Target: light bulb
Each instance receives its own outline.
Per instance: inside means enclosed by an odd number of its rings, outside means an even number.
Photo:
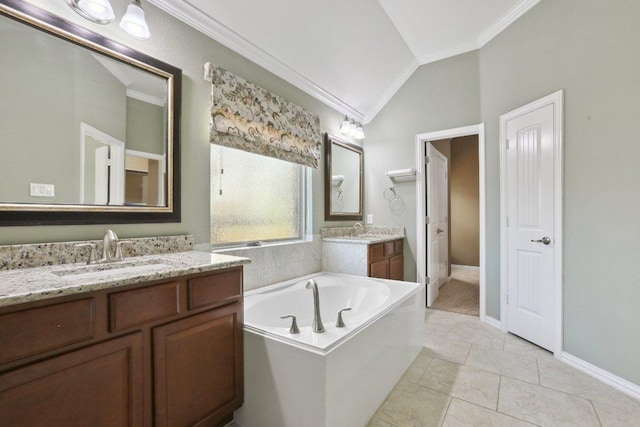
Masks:
[[[359,140],[365,139],[364,138],[364,132],[362,127],[360,123],[358,123],[354,137]]]
[[[349,134],[351,137],[355,137],[357,129],[357,127],[355,121],[353,121],[350,123],[350,127]]]
[[[116,18],[109,0],[77,0],[77,7],[76,11],[94,22],[102,24],[106,24],[111,22]]]
[[[345,118],[341,125],[340,130],[341,134],[346,135],[348,135],[350,130],[350,123],[347,116],[345,116]]]
[[[135,1],[128,6],[127,10],[120,23],[120,28],[134,37],[141,39],[148,39],[150,36],[150,32],[146,21],[144,12],[138,1]]]

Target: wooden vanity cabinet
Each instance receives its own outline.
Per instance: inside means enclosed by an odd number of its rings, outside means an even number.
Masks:
[[[403,239],[397,239],[392,241],[377,243],[368,245],[368,276],[371,277],[396,280],[404,280]]]
[[[5,426],[138,426],[143,425],[143,386],[142,335],[138,333],[106,341],[0,374],[0,425]]]
[[[242,266],[200,274],[85,293],[0,308],[0,426],[143,426],[147,427],[160,426],[222,426],[232,420],[233,412],[243,403],[243,362],[242,331],[243,325]]]

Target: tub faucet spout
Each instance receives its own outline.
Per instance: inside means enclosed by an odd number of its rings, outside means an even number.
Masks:
[[[314,314],[312,328],[313,332],[317,333],[321,333],[326,332],[322,322],[320,313],[319,294],[317,284],[314,279],[309,279],[306,284],[305,289],[312,289],[314,302]]]

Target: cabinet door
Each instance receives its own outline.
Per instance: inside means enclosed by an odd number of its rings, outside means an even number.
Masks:
[[[243,401],[242,334],[242,304],[238,302],[226,306],[155,328],[153,332],[154,347],[155,415],[155,427],[210,426],[215,425],[239,407]]]
[[[395,280],[404,280],[404,268],[403,255],[401,254],[390,258],[390,279]]]
[[[0,426],[46,427],[55,426],[92,426],[101,427],[142,425],[143,386],[142,371],[142,334],[135,334],[105,342],[7,372],[0,375]]]
[[[370,277],[388,279],[389,277],[389,259],[384,259],[370,264]]]

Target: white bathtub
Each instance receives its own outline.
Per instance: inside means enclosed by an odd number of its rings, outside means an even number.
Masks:
[[[383,401],[422,348],[424,321],[424,287],[418,283],[402,282],[331,273],[318,273],[245,293],[244,333],[245,373],[245,404],[236,414],[236,421],[245,427],[363,427]],[[313,312],[313,291],[305,289],[305,282],[312,277],[318,284],[322,319],[327,332],[318,334],[311,331]],[[289,334],[290,319],[282,320],[281,315],[297,315],[300,334]],[[343,312],[344,328],[335,328],[338,310],[351,306],[351,311]]]

